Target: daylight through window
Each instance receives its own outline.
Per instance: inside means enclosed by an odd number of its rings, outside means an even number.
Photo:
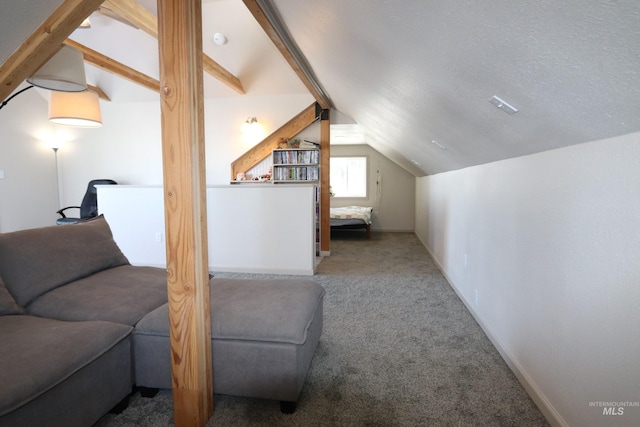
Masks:
[[[367,157],[330,157],[330,181],[331,189],[335,197],[342,197],[363,198],[367,197]]]

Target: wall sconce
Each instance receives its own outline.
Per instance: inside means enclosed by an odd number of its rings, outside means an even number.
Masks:
[[[31,84],[38,87],[55,91],[74,92],[78,92],[86,90],[87,88],[83,55],[80,51],[67,45],[63,45],[63,47],[46,63],[30,77],[26,80]]]
[[[252,143],[256,143],[260,141],[264,136],[264,130],[262,126],[255,117],[248,117],[246,121],[242,125],[243,138],[248,142]]]
[[[95,92],[88,90],[81,92],[67,92],[51,91],[49,102],[49,121],[58,124],[77,127],[96,128],[102,126],[99,98]]]
[[[256,117],[248,117],[244,123],[243,124],[243,131],[246,133],[250,132],[252,129],[259,126],[258,122]]]

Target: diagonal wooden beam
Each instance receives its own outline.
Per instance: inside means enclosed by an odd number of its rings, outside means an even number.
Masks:
[[[158,38],[158,18],[134,0],[105,0],[102,6],[128,22],[156,38]]]
[[[22,44],[0,67],[0,100],[6,99],[22,82],[36,71],[60,49],[64,41],[80,24],[86,18],[100,6],[103,0],[64,0],[60,5]]]
[[[272,150],[278,147],[280,138],[289,139],[314,122],[319,118],[319,114],[316,102],[301,112],[259,143],[254,146],[231,164],[231,180],[234,180],[238,172],[246,172],[259,163],[271,154]]]
[[[245,91],[239,79],[225,69],[216,62],[210,57],[203,53],[203,69],[211,75],[234,90],[240,94],[245,94]]]
[[[104,3],[98,10],[99,13],[105,16],[122,23],[136,29],[136,30],[140,28],[137,26],[120,16],[120,15],[104,6]]]
[[[85,61],[97,67],[143,86],[154,91],[159,92],[160,84],[158,80],[129,67],[102,54],[83,45],[70,39],[66,39],[63,43],[82,51]]]
[[[105,0],[104,6],[121,16],[152,36],[158,39],[158,29],[157,18],[149,11],[134,0]],[[203,53],[203,69],[220,81],[240,94],[246,94],[240,80],[207,55]]]
[[[96,86],[95,86],[88,84],[87,83],[87,88],[90,90],[94,91],[97,95],[98,93],[99,98],[106,101],[111,101],[110,99],[102,89]]]
[[[318,104],[324,109],[330,109],[329,101],[324,93],[313,83],[302,69],[296,60],[293,54],[275,27],[274,27],[257,0],[243,0],[244,4],[249,10],[271,40],[312,95]]]

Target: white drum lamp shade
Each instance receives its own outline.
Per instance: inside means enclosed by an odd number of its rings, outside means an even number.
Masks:
[[[87,88],[83,55],[80,51],[70,46],[64,45],[56,54],[27,80],[31,85],[55,91],[76,92],[84,91]]]
[[[49,120],[54,123],[70,126],[94,128],[102,126],[99,98],[95,92],[88,90],[81,92],[67,92],[51,91],[49,102]]]

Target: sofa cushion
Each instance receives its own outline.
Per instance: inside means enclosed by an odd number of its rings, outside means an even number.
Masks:
[[[115,322],[133,326],[145,315],[168,301],[167,287],[167,274],[165,269],[154,267],[123,265],[96,273],[52,290],[38,297],[25,307],[29,314],[61,320],[75,321],[84,320],[102,320]]]
[[[127,259],[120,250],[113,239],[110,228],[102,215],[92,220],[72,225],[44,227],[0,234],[0,273],[7,287],[19,305],[25,306],[38,296],[59,286],[99,271],[129,263]]]
[[[0,278],[0,316],[3,315],[21,314],[23,311],[23,309],[17,305],[12,295],[7,291],[1,276]]]
[[[325,291],[322,286],[312,280],[284,279],[276,279],[262,280],[213,278],[210,282],[211,314],[211,334],[213,339],[225,339],[302,344],[306,341],[309,327],[313,320],[316,310],[321,309]],[[134,334],[169,336],[168,305],[163,305],[143,318],[136,327]]]
[[[132,327],[108,322],[66,322],[24,315],[0,316],[0,341],[2,345],[0,352],[0,385],[0,416],[11,412],[38,397],[62,382],[81,369],[100,357],[131,334]]]

